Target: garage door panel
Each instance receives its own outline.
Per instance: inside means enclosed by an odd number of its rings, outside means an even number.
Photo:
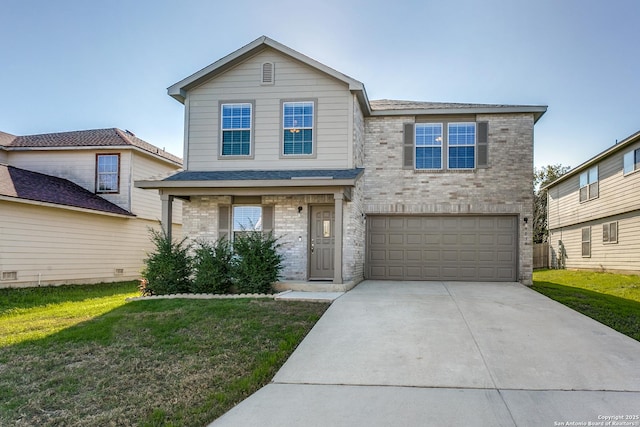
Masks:
[[[452,280],[515,281],[517,274],[517,221],[515,216],[380,216],[372,215],[367,218],[367,278],[379,279],[418,280]]]

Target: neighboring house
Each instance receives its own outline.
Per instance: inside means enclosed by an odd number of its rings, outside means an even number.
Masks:
[[[582,164],[545,187],[548,191],[548,223],[551,266],[555,268],[586,269],[590,270],[640,273],[640,133],[639,131]]]
[[[329,281],[324,289],[347,289],[363,279],[519,281],[530,284],[532,271],[531,235],[528,230],[533,208],[533,124],[546,112],[546,106],[523,106],[392,101],[370,101],[362,83],[264,36],[168,88],[168,94],[185,105],[185,170],[165,179],[135,182],[139,188],[160,189],[167,213],[174,198],[183,198],[183,234],[192,239],[230,238],[247,227],[275,233],[281,240],[285,257],[282,288],[314,289],[313,281]]]
[[[146,253],[152,250],[148,228],[158,226],[161,218],[161,203],[159,195],[135,188],[132,183],[137,180],[170,175],[181,168],[182,160],[136,137],[130,132],[117,129],[101,129],[38,135],[16,136],[0,132],[0,287],[11,287],[71,283],[92,283],[134,279],[139,277]],[[176,204],[172,227],[181,227],[181,206]]]

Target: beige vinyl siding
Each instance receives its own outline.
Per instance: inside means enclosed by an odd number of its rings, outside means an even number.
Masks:
[[[38,150],[14,151],[10,153],[9,161],[12,166],[57,177],[66,179],[90,191],[95,193],[96,167],[96,154],[120,154],[120,192],[116,194],[100,194],[104,198],[126,210],[131,211],[130,194],[132,185],[131,176],[131,150],[114,149],[110,150],[95,150],[74,149],[70,150]]]
[[[579,198],[579,173],[549,189],[549,228],[553,229],[631,211],[640,208],[640,171],[623,176],[623,159],[624,153],[640,147],[640,142],[615,153],[598,163],[599,194],[598,198],[580,203]]]
[[[565,249],[565,268],[572,269],[582,269],[606,271],[635,272],[640,273],[640,211],[637,211],[574,225],[568,227],[560,228],[551,231],[549,237],[551,256],[550,262],[553,267],[558,267],[557,258],[559,254],[559,242],[561,241]],[[618,243],[603,243],[603,224],[618,221]],[[591,257],[582,257],[581,246],[581,230],[585,227],[591,227]]]
[[[10,152],[9,161],[11,165],[20,168],[66,179],[92,192],[95,192],[95,182],[96,152],[93,150],[85,150],[78,149],[74,150],[38,150],[16,151]]]
[[[0,163],[7,164],[8,162],[8,154],[5,150],[1,149],[0,150]]]
[[[139,278],[146,254],[153,249],[148,236],[148,227],[158,227],[158,222],[131,218],[124,218],[10,201],[0,201],[0,272],[17,271],[18,280],[0,281],[0,287],[33,286],[39,284],[92,283],[126,280]],[[123,269],[123,275],[116,274],[116,269]],[[182,232],[179,226],[176,231],[178,235]]]
[[[141,218],[155,221],[159,221],[162,216],[160,195],[157,190],[147,190],[136,188],[132,185],[132,213]],[[153,157],[134,153],[133,158],[133,182],[140,180],[144,180],[161,177],[171,174],[177,171],[177,167],[169,165]],[[182,224],[182,201],[175,199],[173,205],[173,224]]]
[[[353,136],[350,132],[349,117],[353,112],[350,102],[351,95],[346,84],[274,51],[267,49],[219,76],[189,91],[186,102],[188,161],[189,170],[291,169],[310,168],[350,168],[349,147]],[[316,138],[314,145],[317,155],[308,159],[280,159],[282,123],[281,100],[316,100]],[[220,144],[219,101],[227,102],[250,101],[254,103],[253,120],[253,159],[219,159]],[[275,85],[261,85],[261,65],[265,62],[274,62]]]

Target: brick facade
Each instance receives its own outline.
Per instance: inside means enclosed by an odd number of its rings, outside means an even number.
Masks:
[[[476,121],[487,121],[489,125],[489,167],[470,171],[418,171],[403,168],[403,124],[415,122],[414,116],[378,117],[369,117],[365,122],[366,147],[365,151],[364,208],[367,214],[405,213],[410,214],[515,214],[519,216],[519,281],[530,285],[532,272],[532,239],[530,230],[533,220],[533,114],[493,114],[476,116]],[[528,223],[523,222],[528,217]]]

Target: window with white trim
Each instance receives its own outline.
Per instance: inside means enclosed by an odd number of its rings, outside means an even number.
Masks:
[[[476,123],[448,123],[448,169],[471,169],[475,168]]]
[[[618,222],[603,223],[603,243],[607,244],[612,243],[618,243]]]
[[[252,116],[252,103],[237,103],[233,104],[221,104],[221,156],[251,156],[251,138]]]
[[[119,178],[120,154],[96,154],[96,193],[119,193]]]
[[[283,155],[312,155],[314,149],[313,144],[314,122],[314,101],[304,101],[300,102],[283,102]]]
[[[581,244],[582,248],[581,249],[582,257],[590,257],[591,255],[591,227],[585,227],[581,229],[581,236],[582,234]]]
[[[580,174],[579,180],[580,184],[579,196],[580,202],[587,201],[599,197],[598,176],[598,168],[599,167],[595,166]]]
[[[623,172],[625,175],[640,169],[640,148],[632,150],[624,154],[623,161]]]
[[[233,206],[233,237],[237,236],[238,234],[263,230],[262,217],[262,206],[254,206],[240,205],[238,206]]]
[[[442,169],[442,161],[443,153],[442,149],[443,143],[443,127],[442,123],[419,123],[415,125],[415,169]]]

